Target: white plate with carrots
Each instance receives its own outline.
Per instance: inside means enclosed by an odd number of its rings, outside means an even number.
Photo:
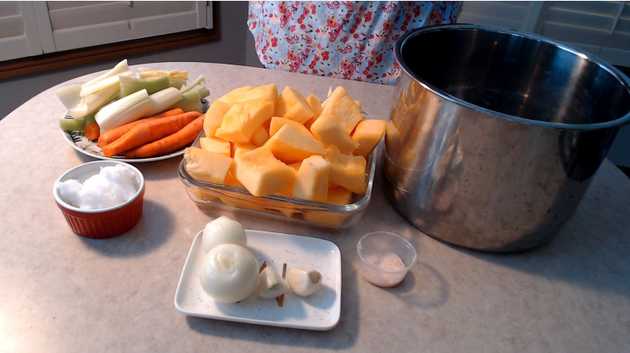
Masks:
[[[180,156],[184,154],[185,147],[179,150],[172,153],[159,156],[155,157],[143,158],[129,158],[117,156],[115,157],[106,157],[101,152],[91,151],[81,146],[74,141],[72,134],[67,132],[61,131],[63,135],[65,140],[70,144],[70,146],[80,153],[89,156],[93,158],[104,160],[114,160],[134,163],[151,162],[164,160]]]
[[[203,121],[203,115],[197,112],[185,112],[172,110],[159,114],[154,117],[140,119],[133,122],[113,129],[100,135],[98,141],[90,141],[78,132],[63,132],[65,140],[76,150],[81,153],[97,159],[108,159],[129,162],[153,162],[180,156],[184,153],[185,148],[191,144],[202,129]]]

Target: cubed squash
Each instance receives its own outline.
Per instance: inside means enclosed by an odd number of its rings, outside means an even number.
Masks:
[[[227,93],[221,97],[216,100],[220,101],[229,105],[230,106],[237,102],[246,92],[250,91],[253,87],[251,86],[244,86],[232,90]]]
[[[352,193],[349,191],[341,187],[332,187],[328,189],[327,200],[324,202],[340,205],[345,205],[351,203],[352,199]]]
[[[201,148],[208,151],[213,153],[222,154],[229,157],[231,156],[231,146],[230,142],[222,140],[217,138],[209,137],[202,137],[199,141]]]
[[[314,114],[313,118],[310,119],[304,123],[304,126],[308,128],[310,130],[311,127],[313,123],[319,116],[321,114],[322,108],[321,102],[318,97],[317,97],[313,95],[308,95],[306,99]]]
[[[330,163],[325,159],[322,156],[314,155],[303,160],[299,168],[293,190],[293,197],[303,199],[322,202],[327,200],[328,196],[329,178],[331,167]]]
[[[275,84],[267,84],[265,85],[256,86],[242,94],[238,99],[237,102],[243,102],[255,100],[264,100],[274,102],[277,100],[278,94],[277,88]]]
[[[366,159],[362,156],[358,156],[343,154],[334,146],[329,146],[326,150],[326,159],[331,163],[330,182],[332,185],[336,185],[358,194],[363,194],[365,192],[367,184],[366,175]]]
[[[233,147],[233,158],[237,158],[240,154],[253,150],[257,148],[255,145],[248,143],[245,144],[234,144]]]
[[[241,184],[254,196],[263,196],[286,192],[292,189],[295,178],[295,171],[291,168],[274,157],[273,153],[267,147],[261,147],[241,154],[235,159],[236,165],[236,177]]]
[[[236,177],[236,163],[233,163],[225,178],[225,185],[233,186],[235,187],[244,188],[244,186],[240,183]]]
[[[210,106],[204,116],[204,122],[203,127],[205,136],[210,137],[214,136],[216,131],[221,124],[224,116],[227,111],[230,107],[230,105],[221,101],[214,101]]]
[[[218,200],[217,193],[213,190],[209,190],[202,188],[195,187],[191,187],[187,189],[197,201],[206,201],[215,202]]]
[[[352,138],[358,145],[357,149],[354,152],[355,155],[367,156],[381,139],[385,133],[386,121],[370,119],[359,122],[353,133]]]
[[[315,224],[326,227],[336,228],[342,225],[350,215],[348,214],[342,214],[325,211],[309,211],[304,212],[304,219]],[[352,199],[352,193],[344,188],[337,187],[333,187],[328,190],[328,197],[325,202],[338,205],[345,205],[351,203]]]
[[[349,154],[353,152],[358,145],[350,136],[351,132],[363,117],[362,116],[359,108],[352,98],[348,96],[346,90],[342,87],[337,87],[328,99],[319,116],[312,124],[310,129],[314,136],[326,145],[335,145],[341,152]]]
[[[300,125],[286,124],[279,129],[267,142],[265,146],[269,147],[276,157],[286,163],[291,163],[298,162],[312,155],[323,155],[325,152],[323,145],[312,136],[308,129]]]
[[[313,118],[314,114],[310,106],[304,97],[296,90],[291,87],[286,86],[278,98],[276,106],[276,115],[290,119],[302,124],[312,118]]]
[[[275,84],[269,84],[254,87],[246,86],[230,91],[225,95],[218,99],[231,105],[250,101],[261,100],[270,101],[275,108],[275,102],[278,96],[277,92],[277,88]]]
[[[221,139],[237,143],[249,143],[253,135],[260,126],[272,116],[273,112],[273,106],[269,101],[257,100],[234,104],[225,114],[222,122],[220,126],[216,131],[215,135]]]
[[[306,96],[306,100],[310,107],[313,112],[314,116],[313,119],[317,118],[320,114],[322,110],[321,102],[318,97],[317,97],[313,95]]]
[[[218,196],[219,200],[226,205],[234,208],[241,209],[246,209],[265,210],[265,207],[260,205],[252,201],[250,197],[246,198],[239,195],[240,196],[221,194],[223,195]]]
[[[283,126],[287,124],[292,124],[296,126],[301,126],[301,124],[293,120],[287,119],[289,118],[277,117],[272,117],[270,121],[269,131],[269,135],[272,136]]]
[[[256,146],[262,146],[269,138],[269,134],[263,125],[261,125],[254,133],[250,142]]]
[[[213,183],[223,184],[228,173],[232,165],[233,160],[230,157],[220,154],[213,153],[197,147],[190,147],[185,150],[184,158],[185,160],[185,170],[194,178],[198,180]]]

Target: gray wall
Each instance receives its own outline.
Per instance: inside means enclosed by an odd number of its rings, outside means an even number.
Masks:
[[[139,64],[152,62],[185,61],[227,63],[241,65],[260,66],[253,45],[252,37],[246,25],[247,13],[247,2],[219,2],[219,19],[221,37],[219,41],[146,55],[129,57],[130,64]],[[93,72],[110,68],[124,58],[122,57],[114,60],[85,65],[79,67],[8,80],[0,81],[0,119],[41,91],[72,78]]]

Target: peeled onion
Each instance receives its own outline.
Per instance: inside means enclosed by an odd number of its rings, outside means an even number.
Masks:
[[[221,244],[212,248],[208,254],[203,265],[200,279],[203,289],[216,301],[226,303],[234,303],[245,299],[251,295],[256,289],[258,276],[258,263],[252,252],[242,246],[234,244]]]
[[[206,225],[203,231],[202,242],[202,247],[205,253],[207,253],[214,247],[220,244],[236,244],[245,247],[246,245],[246,236],[242,226],[240,223],[225,216],[222,216],[210,222]]]

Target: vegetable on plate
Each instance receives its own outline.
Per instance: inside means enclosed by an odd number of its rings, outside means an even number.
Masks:
[[[169,135],[181,129],[189,123],[196,119],[201,114],[198,112],[188,112],[181,114],[172,116],[168,116],[149,121],[144,122],[134,127],[119,138],[102,148],[104,155],[109,157],[117,155]]]

